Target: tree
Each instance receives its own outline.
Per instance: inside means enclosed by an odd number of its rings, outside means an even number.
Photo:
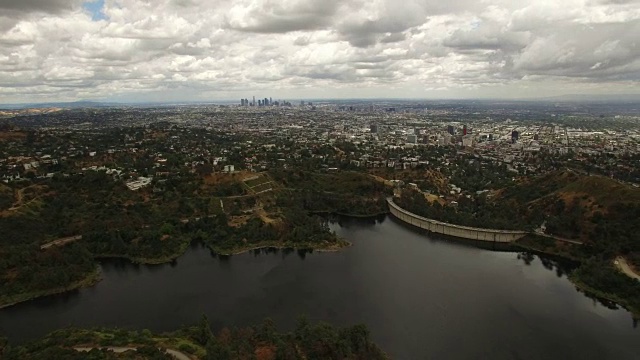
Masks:
[[[0,355],[4,354],[5,350],[8,346],[8,341],[6,337],[0,337]]]
[[[211,337],[207,343],[205,347],[206,351],[206,355],[204,360],[231,360],[232,356],[230,348],[227,346],[222,344],[215,339],[215,337]]]
[[[196,336],[199,343],[206,346],[213,337],[213,334],[210,327],[210,324],[206,315],[203,314],[198,326],[198,331]]]
[[[167,222],[163,224],[160,229],[161,234],[165,235],[169,235],[173,234],[174,230],[174,226],[171,224]]]
[[[261,326],[259,327],[257,335],[260,340],[268,342],[272,342],[275,340],[277,333],[275,323],[272,318],[265,318]]]

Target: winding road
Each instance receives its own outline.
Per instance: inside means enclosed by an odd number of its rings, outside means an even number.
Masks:
[[[635,279],[640,280],[640,275],[634,272],[630,265],[627,262],[625,258],[620,256],[620,257],[615,258],[614,263],[616,267],[617,268],[628,276]]]
[[[121,353],[132,350],[135,351],[138,349],[134,347],[75,347],[74,350],[81,352],[88,352],[94,349],[105,349],[117,353]],[[171,349],[164,349],[166,354],[173,356],[176,360],[192,360],[191,357],[179,351]]]

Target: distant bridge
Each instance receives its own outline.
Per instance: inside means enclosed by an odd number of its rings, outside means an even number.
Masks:
[[[505,243],[513,242],[527,235],[529,232],[514,230],[502,230],[479,228],[457,225],[443,222],[419,216],[404,209],[395,204],[392,198],[388,198],[387,201],[389,205],[390,211],[393,216],[404,222],[431,232],[450,236],[479,241]]]

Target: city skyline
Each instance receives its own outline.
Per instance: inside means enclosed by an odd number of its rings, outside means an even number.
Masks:
[[[5,0],[0,5],[0,104],[60,102],[84,100],[114,102],[200,102],[237,100],[251,93],[271,93],[282,99],[398,98],[417,99],[531,99],[580,94],[614,96],[618,94],[640,95],[640,48],[633,34],[640,33],[640,5],[636,0],[573,0],[559,4],[553,1],[463,1],[450,4],[427,1],[409,1],[399,7],[389,0],[366,3],[355,1],[270,0],[205,2],[198,0],[135,1],[97,0],[93,1],[61,0],[42,2]]]

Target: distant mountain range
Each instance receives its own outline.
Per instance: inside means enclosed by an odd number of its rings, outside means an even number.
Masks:
[[[640,94],[610,94],[606,95],[590,94],[567,94],[565,95],[539,98],[534,100],[547,101],[556,101],[579,102],[640,102]]]
[[[82,108],[99,107],[103,107],[116,106],[121,104],[115,103],[102,102],[88,101],[78,101],[74,102],[61,102],[39,103],[10,104],[0,104],[0,109],[18,109],[41,108]]]

